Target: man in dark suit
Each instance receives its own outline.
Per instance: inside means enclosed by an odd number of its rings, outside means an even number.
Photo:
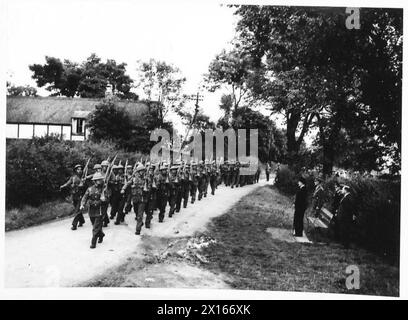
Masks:
[[[349,186],[343,186],[343,193],[344,195],[340,202],[337,214],[338,231],[339,231],[340,240],[343,245],[346,249],[350,247],[351,239],[351,235],[354,221],[356,218],[354,214],[353,202]]]
[[[298,184],[299,188],[296,194],[295,201],[295,207],[293,227],[294,229],[294,236],[297,237],[302,237],[303,235],[303,224],[304,214],[307,208],[307,196],[306,181],[304,177],[300,177],[298,181]]]

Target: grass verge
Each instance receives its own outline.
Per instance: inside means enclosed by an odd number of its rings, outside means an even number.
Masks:
[[[6,209],[5,218],[5,231],[15,230],[37,225],[53,220],[66,217],[72,214],[73,210],[72,203],[64,200],[55,200],[57,201],[48,202],[43,204],[38,207],[34,207],[26,205],[21,208]]]
[[[208,230],[208,235],[215,239],[214,243],[202,250],[209,263],[204,266],[214,272],[223,272],[228,276],[230,287],[238,289],[338,293],[346,293],[389,296],[399,296],[399,270],[397,266],[392,266],[381,258],[363,249],[355,248],[346,250],[334,243],[314,243],[310,244],[292,243],[274,238],[265,230],[269,227],[286,229],[291,233],[293,217],[292,199],[282,194],[274,187],[262,187],[241,199],[228,213],[212,220]],[[345,283],[347,277],[346,270],[348,265],[357,265],[360,271],[360,290],[347,290]]]

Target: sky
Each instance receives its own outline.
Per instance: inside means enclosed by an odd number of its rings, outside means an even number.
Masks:
[[[16,85],[36,85],[28,66],[33,63],[44,64],[46,55],[78,62],[85,60],[91,53],[95,53],[103,59],[112,58],[119,63],[123,62],[127,63],[127,70],[132,79],[136,77],[137,60],[147,61],[151,58],[167,61],[178,67],[186,78],[185,92],[193,94],[197,92],[203,74],[207,72],[209,63],[223,48],[227,48],[235,33],[236,17],[232,16],[234,10],[214,1],[190,1],[180,0],[168,2],[156,0],[129,1],[125,0],[114,1],[100,0],[49,1],[43,0],[13,0],[6,3],[6,42],[7,80]],[[214,93],[203,92],[204,98],[200,104],[211,120],[216,121],[222,114],[218,108],[221,92]],[[39,95],[49,95],[48,91],[40,88]]]

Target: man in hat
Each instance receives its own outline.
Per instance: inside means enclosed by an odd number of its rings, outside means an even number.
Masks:
[[[267,182],[269,182],[269,180],[271,168],[269,164],[269,162],[267,162],[265,167],[265,171],[266,177]]]
[[[140,235],[143,224],[143,215],[145,210],[145,206],[147,201],[147,197],[144,189],[146,184],[145,177],[146,167],[140,162],[136,168],[136,173],[131,180],[126,183],[128,184],[124,186],[121,191],[122,194],[126,194],[125,193],[126,188],[130,186],[131,190],[131,199],[133,207],[134,212],[136,216],[136,230],[135,234]]]
[[[159,222],[162,223],[165,215],[166,206],[168,201],[169,192],[168,188],[169,180],[168,173],[168,169],[166,164],[162,164],[162,165],[159,170],[160,172],[159,176],[157,178],[157,195],[159,214]]]
[[[106,186],[104,186],[104,193],[102,197],[102,201],[101,208],[103,216],[103,227],[107,227],[110,221],[108,215],[108,208],[110,203],[110,199],[112,194],[112,186],[114,178],[114,175],[109,173],[108,170],[110,165],[109,161],[105,160],[100,164],[102,168],[101,173],[104,175],[105,179]],[[109,175],[110,174],[109,180],[107,176],[105,175]]]
[[[120,163],[119,165],[114,165],[112,169],[114,177],[111,186],[111,190],[112,192],[110,202],[111,206],[110,217],[111,220],[115,219],[116,215],[120,213],[119,212],[121,208],[121,201],[124,195],[125,194],[121,194],[121,191],[123,187],[125,178],[124,173],[123,167]]]
[[[82,169],[82,165],[78,164],[74,168],[74,173],[69,179],[66,183],[60,186],[60,191],[69,186],[71,192],[72,200],[74,208],[74,218],[72,222],[71,230],[76,230],[78,225],[80,228],[86,222],[80,209],[80,204],[81,198],[84,193],[84,181],[82,178],[83,171]]]
[[[183,208],[187,208],[188,199],[190,192],[190,164],[185,164],[185,166],[184,170],[181,175],[182,186],[181,190],[181,194],[179,202],[176,207],[176,213],[178,208],[179,211],[181,207],[181,202],[183,199]]]
[[[197,165],[195,162],[192,162],[191,165],[191,173],[190,186],[191,204],[194,204],[196,197],[198,187],[199,179],[199,175]]]
[[[125,169],[125,172],[123,176],[123,184],[120,191],[121,198],[120,199],[119,209],[117,214],[116,216],[115,225],[120,225],[120,223],[124,222],[125,216],[127,214],[131,211],[132,207],[131,198],[131,188],[129,183],[128,182],[132,181],[133,175],[133,168],[131,165],[127,165]],[[124,192],[121,191],[124,190]]]
[[[88,188],[85,193],[82,199],[80,209],[83,210],[86,204],[89,203],[88,213],[93,227],[91,244],[90,248],[96,248],[96,242],[102,243],[105,235],[102,230],[102,224],[103,214],[101,208],[102,203],[101,198],[102,194],[104,175],[98,172],[94,174],[93,179],[94,185]]]
[[[156,178],[157,180],[155,173],[156,165],[148,162],[147,167],[147,175],[146,173],[147,188],[146,195],[147,193],[146,213],[146,217],[145,222],[146,228],[150,228],[151,224],[151,221],[153,217],[153,211],[154,211],[156,207],[157,195],[157,187]]]
[[[173,165],[170,169],[169,182],[168,186],[169,194],[168,199],[169,207],[169,217],[171,218],[175,212],[176,202],[178,194],[181,193],[181,182],[178,176],[177,175],[179,167],[179,165]]]
[[[351,233],[352,235],[354,221],[356,220],[351,192],[351,188],[345,184],[342,190],[343,196],[340,202],[336,217],[336,222],[338,226],[338,231],[341,242],[346,249],[350,248],[351,238]]]
[[[298,181],[298,190],[296,194],[294,206],[295,206],[294,219],[293,224],[294,232],[294,236],[297,237],[302,237],[303,235],[303,224],[304,214],[308,206],[307,199],[306,179],[304,177],[300,177]]]
[[[216,161],[214,161],[211,166],[209,174],[210,181],[211,193],[213,195],[215,194],[215,190],[217,186],[218,172],[217,166],[215,162]]]
[[[315,189],[312,197],[313,205],[312,209],[315,217],[319,217],[322,208],[324,203],[324,193],[325,193],[323,185],[323,179],[319,177],[318,177],[314,179]]]

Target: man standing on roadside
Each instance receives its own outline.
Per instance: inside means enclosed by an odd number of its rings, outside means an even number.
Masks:
[[[303,224],[304,214],[307,208],[307,196],[306,181],[304,177],[300,177],[298,181],[298,190],[296,194],[294,206],[295,206],[294,219],[293,224],[294,232],[294,236],[297,237],[302,237],[303,235]]]

